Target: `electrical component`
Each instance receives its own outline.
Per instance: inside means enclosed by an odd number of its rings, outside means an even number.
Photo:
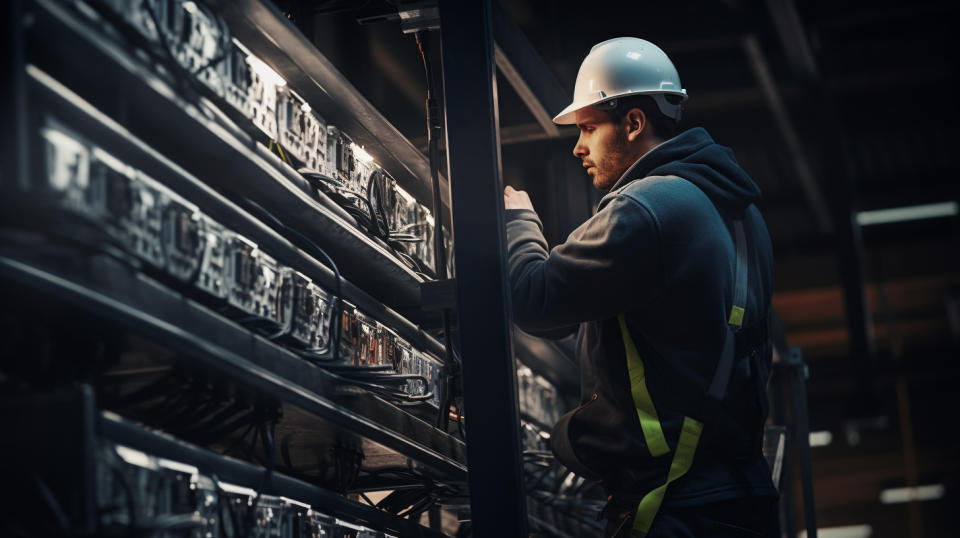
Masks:
[[[174,56],[180,65],[218,96],[224,96],[224,81],[228,76],[225,60],[227,48],[231,42],[224,23],[203,4],[189,0],[167,0],[167,12],[172,14],[175,19],[179,18],[179,25],[169,28],[168,41],[172,46]]]
[[[43,141],[43,162],[45,172],[42,183],[34,194],[35,198],[62,209],[95,219],[101,218],[103,210],[103,201],[97,189],[91,185],[90,172],[90,149],[84,141],[51,118],[47,118],[44,126],[39,130]]]
[[[378,325],[374,320],[357,311],[356,317],[359,334],[358,346],[355,348],[354,365],[359,366],[376,366],[380,347]]]
[[[193,282],[199,271],[203,258],[206,236],[203,226],[204,221],[201,213],[196,207],[177,196],[168,194],[163,210],[162,238],[166,261],[166,272],[178,280],[184,282]]]
[[[227,304],[243,315],[242,321],[283,333],[288,329],[291,317],[292,297],[290,293],[282,293],[284,279],[290,269],[279,265],[275,259],[259,249],[255,243],[236,233],[228,232],[226,244],[226,268],[225,275],[228,286]]]
[[[285,85],[285,81],[271,68],[256,56],[249,54],[246,59],[249,68],[250,78],[250,84],[248,88],[248,101],[251,108],[251,115],[254,125],[272,140],[276,140],[278,136],[277,111],[277,87]]]
[[[348,187],[353,165],[353,158],[351,150],[352,142],[347,135],[334,126],[328,126],[327,147],[327,154],[328,169],[331,173],[331,177],[335,186],[346,188]]]
[[[227,267],[227,230],[221,225],[207,216],[202,216],[203,242],[203,252],[199,272],[195,281],[195,287],[204,293],[216,299],[225,300],[229,292],[229,284],[226,273]]]
[[[307,105],[308,109],[303,116],[304,123],[303,132],[303,141],[305,149],[304,166],[309,169],[314,170],[325,175],[330,175],[326,162],[327,140],[327,125],[323,118]]]
[[[402,348],[406,343],[401,338],[388,328],[378,323],[377,329],[378,333],[377,339],[378,343],[375,364],[379,366],[389,366],[396,372],[401,372]]]
[[[428,403],[435,408],[439,408],[439,401],[443,380],[441,363],[431,355],[420,351],[413,348],[401,340],[398,344],[397,352],[400,364],[399,373],[409,375],[420,375],[424,379],[409,379],[403,391],[412,396],[422,396],[429,393],[433,395]]]
[[[224,79],[224,98],[228,104],[250,121],[254,116],[253,103],[250,99],[252,82],[252,69],[247,59],[250,55],[249,51],[236,40],[232,39],[225,63],[230,75]]]
[[[433,249],[432,245],[433,221],[429,211],[412,196],[398,186],[395,186],[394,191],[396,199],[396,209],[389,212],[388,222],[390,230],[390,237],[405,254],[413,258],[425,269],[433,269]]]
[[[94,146],[90,168],[91,183],[102,186],[105,197],[105,209],[108,231],[134,255],[158,269],[162,269],[165,264],[162,240],[162,213],[164,193],[166,189],[141,172],[134,169],[100,148]]]
[[[108,531],[163,536],[178,535],[204,538],[222,536],[230,538],[248,537],[253,538],[340,538],[350,536],[371,538],[390,537],[382,532],[333,517],[302,502],[284,497],[262,494],[254,501],[258,492],[248,487],[216,481],[192,465],[155,456],[139,450],[100,440],[97,445],[94,463],[94,501],[99,517],[99,527]]]
[[[321,354],[328,351],[329,339],[329,330],[331,314],[331,302],[326,292],[301,273],[293,271],[290,275],[292,299],[292,318],[291,327],[286,339],[298,346]]]
[[[302,163],[308,168],[319,171],[318,164],[325,151],[326,137],[319,134],[322,129],[325,133],[326,127],[325,122],[319,117],[301,97],[287,87],[283,86],[277,89],[277,97],[279,144],[294,159]]]
[[[541,425],[549,427],[559,421],[560,415],[560,405],[558,392],[555,386],[542,376],[534,374],[531,369],[525,366],[517,367],[519,406],[522,414]]]
[[[106,0],[104,4],[136,31],[150,42],[159,43],[159,33],[151,15],[151,10],[155,15],[162,11],[161,6],[170,0],[148,0],[133,2],[126,0]]]
[[[217,495],[213,481],[208,477],[200,475],[196,467],[152,456],[140,451],[120,445],[100,443],[96,452],[94,501],[99,509],[100,527],[105,529],[132,530],[163,535],[175,529],[190,529],[193,536],[216,536],[218,530]]]

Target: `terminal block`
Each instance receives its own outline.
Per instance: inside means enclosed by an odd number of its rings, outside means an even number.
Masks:
[[[314,283],[306,276],[298,272],[290,272],[290,292],[292,296],[292,321],[286,339],[296,346],[318,354],[324,354],[329,352],[330,339],[330,329],[333,312],[332,307],[332,297],[322,288]]]
[[[53,120],[48,118],[45,126],[40,129],[40,134],[43,141],[43,166],[44,172],[41,183],[37,185],[31,194],[35,202],[50,206],[96,220],[103,218],[104,203],[102,190],[91,184],[90,171],[90,147],[77,136]]]
[[[238,42],[232,39],[225,61],[229,75],[224,81],[224,100],[243,117],[250,121],[253,117],[253,104],[250,97],[250,90],[252,83],[252,73],[248,58],[251,54]]]
[[[250,82],[248,89],[248,100],[254,125],[268,137],[272,140],[276,140],[278,136],[277,109],[277,88],[284,81],[270,67],[261,60],[252,55],[248,55],[246,60],[249,66]]]
[[[192,283],[198,275],[203,259],[206,235],[203,226],[204,222],[202,214],[195,206],[177,196],[168,195],[163,211],[163,245],[166,258],[166,272],[177,280],[183,282]]]
[[[314,110],[298,95],[287,87],[278,87],[277,98],[279,144],[291,157],[308,168],[320,172],[320,163],[325,160],[326,144],[326,124]]]
[[[202,220],[203,242],[203,252],[199,271],[194,286],[205,295],[218,300],[226,300],[230,290],[227,275],[227,244],[229,232],[220,224],[207,216],[203,216]]]
[[[195,532],[192,536],[217,536],[221,519],[217,509],[218,494],[214,482],[208,477],[200,474],[196,467],[152,456],[141,451],[107,442],[99,442],[95,460],[94,501],[99,510],[99,527],[105,530],[112,529],[119,531],[131,528],[135,525],[177,517],[189,520]]]
[[[255,243],[238,234],[230,232],[227,240],[226,275],[229,291],[227,297],[227,303],[234,311],[239,312],[243,321],[275,331],[286,332],[290,322],[292,302],[291,294],[282,293],[284,280],[290,269],[282,266],[273,258],[259,249]]]

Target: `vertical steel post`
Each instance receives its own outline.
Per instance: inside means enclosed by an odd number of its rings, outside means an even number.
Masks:
[[[26,188],[29,182],[28,139],[28,97],[26,89],[25,52],[24,27],[31,24],[31,19],[25,17],[22,2],[18,0],[8,2],[3,11],[3,21],[0,25],[2,37],[0,41],[0,99],[0,167],[0,187],[5,183],[8,188]]]
[[[475,536],[527,536],[526,502],[523,486],[515,365],[513,357],[509,290],[506,271],[505,231],[491,9],[489,0],[442,0],[440,8],[449,179],[457,276],[457,292],[465,410],[472,527]]]
[[[793,400],[794,440],[796,448],[799,452],[799,458],[801,465],[801,478],[803,509],[805,522],[806,534],[808,538],[817,538],[817,532],[813,488],[812,466],[809,439],[809,426],[807,410],[806,383],[808,376],[808,370],[803,358],[802,349],[798,347],[790,347],[785,359],[786,365],[790,369],[791,375]]]

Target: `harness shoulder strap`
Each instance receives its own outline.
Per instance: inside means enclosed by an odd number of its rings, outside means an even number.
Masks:
[[[719,409],[719,404],[725,398],[736,356],[736,333],[741,327],[744,319],[747,297],[748,273],[747,244],[742,220],[734,220],[733,225],[736,256],[734,271],[734,288],[733,303],[729,316],[722,354],[712,377],[699,420],[688,416],[684,416],[680,433],[665,483],[646,494],[640,501],[633,524],[633,530],[643,536],[648,533],[663,501],[669,484],[686,474],[691,468],[704,426]],[[631,390],[646,443],[652,456],[656,457],[670,452],[652,400],[646,386],[644,365],[626,325],[625,316],[619,315],[618,319],[626,353],[628,371],[631,382]]]

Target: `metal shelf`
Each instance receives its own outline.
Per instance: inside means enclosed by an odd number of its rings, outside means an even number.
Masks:
[[[264,471],[259,467],[191,445],[156,431],[151,430],[109,412],[103,412],[97,418],[97,430],[104,437],[119,444],[142,450],[152,455],[191,464],[217,474],[220,480],[254,488],[258,486]],[[275,472],[271,478],[271,488],[277,494],[327,510],[340,516],[364,523],[389,532],[396,532],[403,536],[444,536],[439,532],[420,526],[415,522],[351,500],[330,491]]]
[[[432,476],[450,483],[466,481],[465,444],[424,421],[365,391],[343,389],[350,384],[337,376],[307,362],[280,346],[108,256],[67,250],[60,254],[40,254],[12,244],[0,245],[0,270],[6,295],[16,294],[24,305],[30,304],[23,297],[54,298],[59,310],[72,309],[83,315],[141,335],[175,351],[193,366],[211,371],[259,395],[292,405],[308,415],[301,429],[355,436],[380,459],[387,462],[391,453],[396,455],[391,463],[413,460]]]
[[[203,212],[254,241],[283,263],[300,271],[329,290],[335,289],[335,279],[332,271],[265,224],[182,168],[154,150],[117,123],[91,106],[50,76],[33,66],[27,66],[27,78],[33,101],[31,108],[34,114],[49,113],[122,160],[161,180],[165,185],[199,206]],[[442,358],[443,346],[410,322],[345,279],[340,287],[344,298],[391,327],[413,344]]]
[[[48,0],[34,0],[25,6],[32,22],[24,31],[27,59],[62,84],[61,95],[73,94],[72,100],[85,100],[106,116],[123,122],[122,129],[133,133],[218,191],[232,198],[251,198],[315,241],[335,259],[343,275],[380,300],[412,317],[421,315],[419,288],[423,279],[394,256],[387,245],[357,229],[348,215],[327,197],[313,188],[298,174],[202,99],[196,104],[183,100],[168,81],[131,51],[124,50],[85,20],[62,4]],[[83,57],[83,63],[67,60]]]
[[[432,186],[428,159],[384,117],[288,19],[270,3],[257,0],[216,0],[211,3],[224,18],[236,38],[279,73],[295,91],[301,95],[328,120],[345,131],[395,177],[402,186],[427,207],[432,206]],[[446,178],[440,177],[440,189],[444,215],[449,211],[449,189]]]

